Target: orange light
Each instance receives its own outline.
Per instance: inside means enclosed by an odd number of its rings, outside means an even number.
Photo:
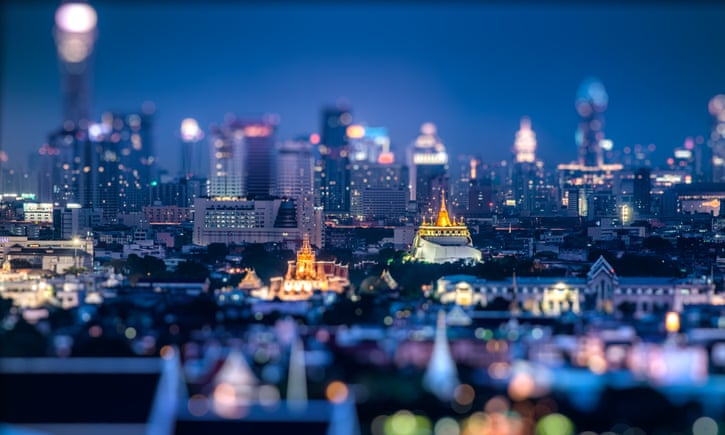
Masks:
[[[365,129],[363,126],[359,125],[351,125],[346,129],[346,133],[348,137],[354,139],[358,139],[364,137],[365,133]]]
[[[337,403],[342,403],[347,399],[348,395],[348,387],[343,382],[337,381],[332,381],[327,387],[325,393],[326,397],[330,402]]]
[[[668,333],[677,333],[680,328],[680,317],[678,313],[673,311],[666,313],[665,323],[665,327]]]

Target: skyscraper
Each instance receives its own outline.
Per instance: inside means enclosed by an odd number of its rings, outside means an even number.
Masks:
[[[181,177],[187,179],[194,177],[206,177],[209,170],[208,164],[209,160],[209,154],[207,149],[203,149],[201,142],[204,136],[204,134],[196,120],[192,118],[185,118],[182,122],[180,127],[181,145]]]
[[[96,25],[97,21],[97,14],[91,6],[85,3],[73,2],[62,4],[55,13],[55,27],[53,33],[59,57],[60,63],[62,86],[64,126],[65,130],[72,130],[76,128],[87,129],[91,110],[92,51],[97,35]]]
[[[220,126],[212,126],[210,130],[210,168],[209,193],[211,197],[241,198],[245,195],[246,189],[243,171],[244,152],[243,143],[244,136],[243,129],[235,127],[230,122],[226,122]]]
[[[149,189],[155,182],[155,159],[153,149],[153,105],[146,103],[141,112],[121,113],[104,112],[100,123],[92,123],[88,130],[92,152],[85,160],[86,164],[82,169],[85,179],[82,206],[102,209],[104,220],[110,224],[116,221],[118,213],[139,212],[150,203]]]
[[[604,124],[604,118],[603,114],[607,107],[608,101],[608,96],[602,83],[597,78],[589,78],[584,81],[579,88],[576,98],[576,109],[580,118],[575,138],[579,156],[579,164],[588,167],[599,167],[604,163],[603,156],[602,143],[605,139],[603,130]]]
[[[531,128],[531,120],[527,117],[523,117],[520,122],[520,128],[516,133],[512,151],[514,155],[513,163],[511,166],[511,193],[517,207],[521,212],[530,213],[541,207],[537,205],[537,191],[543,183],[543,165],[536,161],[535,153],[537,145],[536,135]]]
[[[314,174],[314,159],[311,145],[305,138],[292,141],[286,141],[278,148],[276,158],[277,168],[275,180],[275,195],[293,200],[295,206],[298,226],[301,234],[309,234],[311,243],[319,247],[322,247],[322,221],[319,209],[315,207]]]
[[[251,198],[268,196],[272,193],[274,174],[274,166],[273,162],[275,142],[275,130],[279,119],[274,115],[268,115],[259,120],[240,121],[244,137],[245,154],[246,158],[244,163],[246,182],[246,195]]]
[[[79,203],[86,206],[91,204],[93,183],[90,179],[94,155],[87,131],[91,114],[92,62],[93,47],[97,36],[97,15],[94,9],[86,3],[72,2],[63,4],[56,10],[53,34],[58,54],[61,81],[62,109],[62,128],[50,135],[48,143],[39,149],[41,171],[39,181],[40,199],[64,205],[68,203]]]
[[[322,114],[321,141],[319,147],[322,165],[320,175],[321,200],[325,213],[344,215],[350,212],[350,175],[349,152],[347,133],[347,128],[352,122],[352,116],[350,111],[344,104],[340,104],[336,107],[329,107],[324,109]]]
[[[212,126],[210,133],[210,159],[211,163],[210,186],[210,196],[215,197],[228,197],[232,198],[269,196],[273,190],[274,167],[273,160],[275,140],[275,131],[278,121],[276,116],[270,114],[262,119],[247,120],[239,119],[230,115],[221,126]]]
[[[651,210],[651,172],[649,168],[641,167],[634,172],[633,189],[633,196],[634,208],[638,215],[639,216],[646,216],[650,214]]]
[[[417,202],[419,212],[428,215],[432,215],[443,190],[448,190],[448,156],[445,146],[437,135],[437,127],[432,123],[424,123],[421,128],[420,134],[409,148],[408,163],[410,170],[410,191],[411,199]]]

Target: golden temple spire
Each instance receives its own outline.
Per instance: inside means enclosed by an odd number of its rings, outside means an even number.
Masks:
[[[296,279],[313,279],[316,277],[315,268],[315,255],[310,245],[309,238],[309,234],[305,233],[303,236],[303,241],[302,246],[298,252],[297,256],[296,273]]]
[[[445,192],[443,189],[441,192],[441,207],[439,211],[436,223],[438,227],[449,227],[453,225],[451,221],[446,208],[445,199]]]

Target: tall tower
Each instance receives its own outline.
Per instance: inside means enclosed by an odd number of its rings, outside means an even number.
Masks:
[[[588,78],[580,86],[576,98],[576,109],[580,118],[575,137],[576,144],[578,148],[580,165],[591,167],[600,167],[603,163],[603,157],[602,142],[605,138],[603,130],[604,124],[604,118],[603,114],[607,107],[608,101],[608,96],[602,83],[597,78]]]
[[[410,190],[411,200],[417,201],[419,212],[428,215],[432,214],[437,203],[437,198],[440,198],[443,190],[448,190],[448,155],[445,147],[438,135],[436,126],[432,123],[424,123],[421,128],[421,133],[412,144],[409,150],[408,162],[410,170]]]
[[[536,136],[531,127],[531,120],[527,117],[523,117],[520,122],[520,128],[516,133],[513,147],[514,157],[514,163],[535,163],[535,153],[537,145]]]
[[[269,196],[273,188],[274,170],[273,164],[275,141],[275,131],[278,121],[277,115],[267,115],[262,120],[239,121],[244,136],[245,154],[246,158],[244,164],[245,168],[246,188],[247,197],[260,197]]]
[[[321,200],[325,213],[346,214],[350,212],[350,174],[349,151],[347,128],[352,122],[352,116],[348,107],[342,103],[337,106],[325,108],[322,113],[321,142],[319,146],[322,164],[320,178]]]
[[[703,166],[708,170],[703,171],[708,175],[710,169],[712,178],[704,181],[725,182],[725,95],[721,94],[711,98],[708,106],[709,112],[714,118],[710,137],[707,146],[709,149],[710,161],[703,162]]]
[[[533,211],[537,208],[537,191],[543,178],[542,167],[541,163],[536,161],[535,154],[537,144],[535,132],[531,128],[531,120],[527,117],[523,117],[520,122],[520,128],[516,133],[513,148],[514,159],[511,168],[511,174],[510,179],[512,196],[515,201],[517,207],[520,211],[529,213]]]
[[[58,54],[61,83],[62,107],[62,128],[50,135],[48,143],[38,150],[41,158],[40,189],[40,199],[60,204],[79,203],[85,206],[92,206],[92,175],[90,170],[93,166],[94,156],[92,145],[88,137],[88,131],[91,108],[92,53],[97,34],[97,14],[89,4],[78,2],[69,2],[61,5],[56,12],[53,34]]]
[[[68,130],[78,129],[87,130],[91,109],[92,52],[97,35],[96,25],[97,21],[97,14],[91,6],[85,3],[73,2],[62,4],[55,13],[55,27],[53,33],[59,57],[62,81],[64,128]]]
[[[275,195],[294,200],[299,228],[301,233],[310,235],[310,241],[314,246],[322,247],[322,220],[318,218],[318,211],[315,207],[314,172],[314,159],[312,145],[305,138],[292,141],[286,141],[278,147],[276,158],[276,178]]]
[[[646,216],[650,214],[651,210],[651,172],[649,168],[643,167],[638,169],[634,172],[633,191],[633,199],[635,211],[637,212],[638,216]]]
[[[243,144],[244,134],[242,128],[238,128],[226,121],[222,126],[213,126],[210,130],[210,166],[209,193],[211,197],[239,198],[244,196],[246,191],[244,184],[243,170],[244,152]]]
[[[194,177],[204,177],[208,170],[208,152],[202,152],[200,142],[203,138],[204,134],[196,120],[192,118],[185,118],[182,122],[180,127],[181,143],[181,177],[187,179]]]

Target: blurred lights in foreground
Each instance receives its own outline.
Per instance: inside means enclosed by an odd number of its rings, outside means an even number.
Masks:
[[[666,313],[665,323],[665,327],[668,333],[674,334],[678,332],[680,328],[680,318],[678,312],[671,312]]]
[[[339,404],[344,402],[348,399],[349,391],[347,385],[342,382],[338,381],[332,381],[327,387],[325,391],[325,395],[328,400],[333,403]]]

